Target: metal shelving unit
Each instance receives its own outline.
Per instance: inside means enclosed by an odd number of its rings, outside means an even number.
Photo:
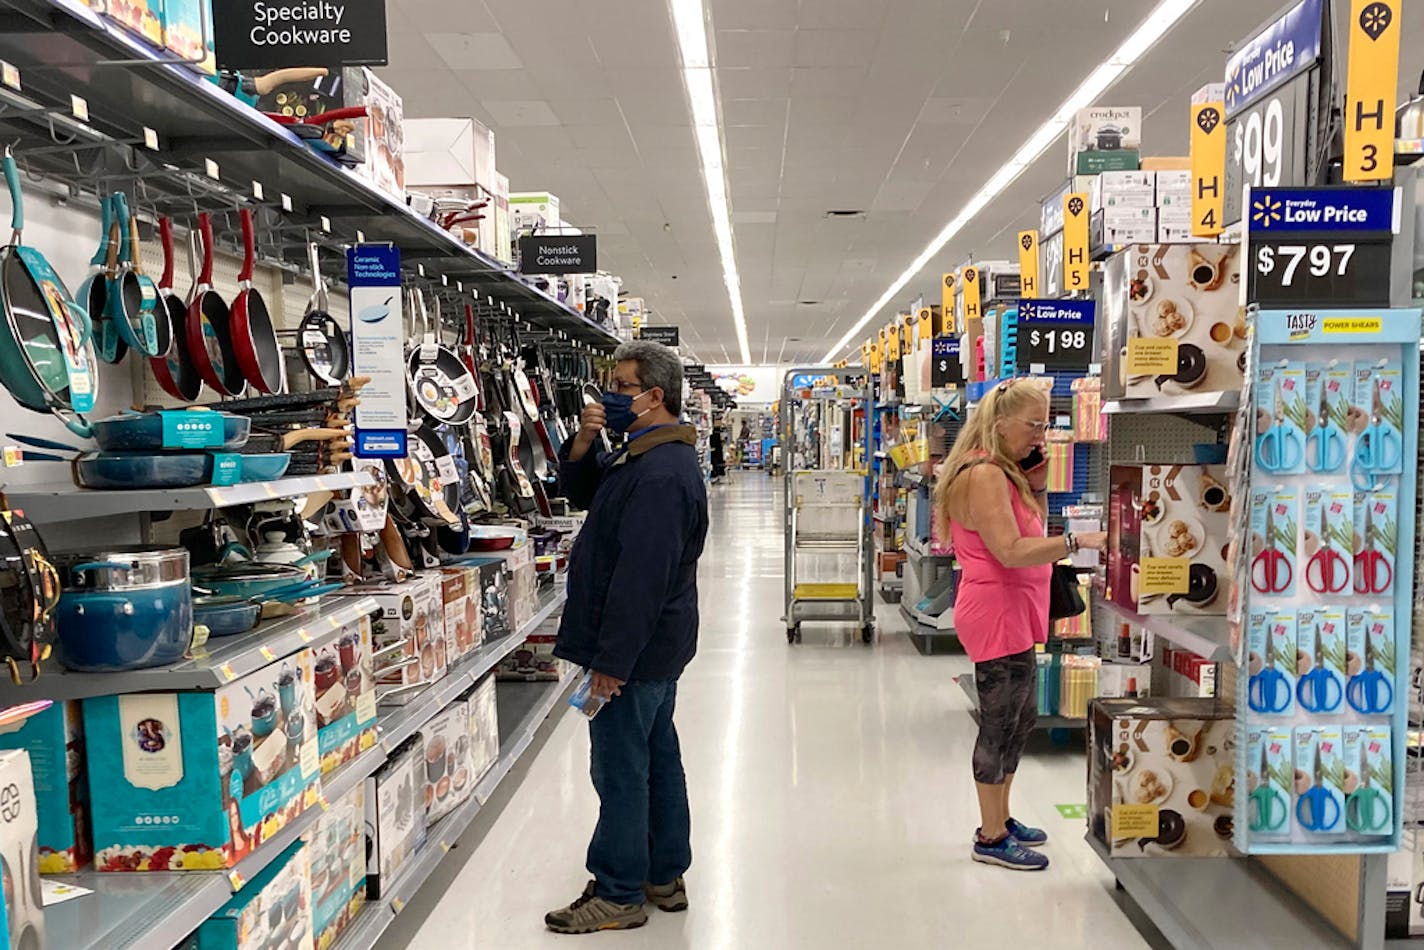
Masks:
[[[1106,400],[1101,408],[1105,414],[1144,413],[1155,413],[1181,415],[1230,413],[1236,411],[1240,403],[1240,392],[1230,391],[1131,399]]]
[[[1039,715],[1035,728],[1043,730],[1054,729],[1085,729],[1088,721],[1084,718],[1074,718],[1058,716]],[[979,699],[973,673],[965,673],[958,676],[954,679],[969,699],[972,705],[971,715],[978,721]]]
[[[299,497],[321,491],[340,491],[372,484],[373,478],[369,472],[343,472],[223,486],[201,486],[173,489],[99,490],[68,488],[51,491],[15,491],[8,494],[10,502],[37,523],[53,523],[144,512],[198,511],[275,499]]]
[[[1187,649],[1213,662],[1233,662],[1233,657],[1227,620],[1225,616],[1207,616],[1186,618],[1169,615],[1141,615],[1099,595],[1096,600],[1105,610],[1119,618],[1151,631],[1160,637]]]

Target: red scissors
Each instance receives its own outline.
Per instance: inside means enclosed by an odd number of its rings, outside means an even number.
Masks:
[[[1251,579],[1252,587],[1256,592],[1264,594],[1279,594],[1289,590],[1293,581],[1293,570],[1288,556],[1276,546],[1276,535],[1274,529],[1274,505],[1267,508],[1264,549],[1252,560]]]
[[[1316,593],[1335,594],[1343,592],[1350,584],[1349,563],[1329,541],[1327,514],[1328,499],[1322,499],[1320,511],[1319,538],[1320,546],[1308,561],[1305,578],[1310,589]]]
[[[1385,593],[1390,589],[1393,579],[1392,568],[1387,557],[1377,546],[1378,538],[1372,517],[1372,503],[1367,503],[1365,515],[1365,528],[1360,550],[1354,554],[1354,593],[1378,595]]]

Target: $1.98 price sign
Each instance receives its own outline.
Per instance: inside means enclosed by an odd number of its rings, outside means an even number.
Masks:
[[[1016,366],[1022,372],[1036,365],[1061,370],[1085,370],[1091,362],[1094,340],[1093,325],[1095,310],[1093,302],[1080,300],[1062,301],[1025,299],[1020,302],[1018,324],[1016,331]]]

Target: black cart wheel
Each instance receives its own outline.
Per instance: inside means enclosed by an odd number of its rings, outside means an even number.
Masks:
[[[794,644],[801,641],[801,636],[799,624],[795,625],[789,625],[786,630],[788,644]]]
[[[862,625],[861,636],[863,643],[868,644],[873,643],[875,636],[875,626],[872,622]]]

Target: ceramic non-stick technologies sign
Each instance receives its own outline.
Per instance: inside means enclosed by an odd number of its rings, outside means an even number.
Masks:
[[[407,388],[404,352],[404,327],[400,278],[400,251],[385,245],[357,245],[347,250],[353,366],[355,375],[370,377],[370,383],[362,390],[360,403],[356,408],[356,436],[354,455],[365,458],[404,458],[407,453]]]
[[[220,68],[253,70],[308,66],[385,65],[387,61],[386,13],[384,0],[219,0],[212,9],[216,54]]]

